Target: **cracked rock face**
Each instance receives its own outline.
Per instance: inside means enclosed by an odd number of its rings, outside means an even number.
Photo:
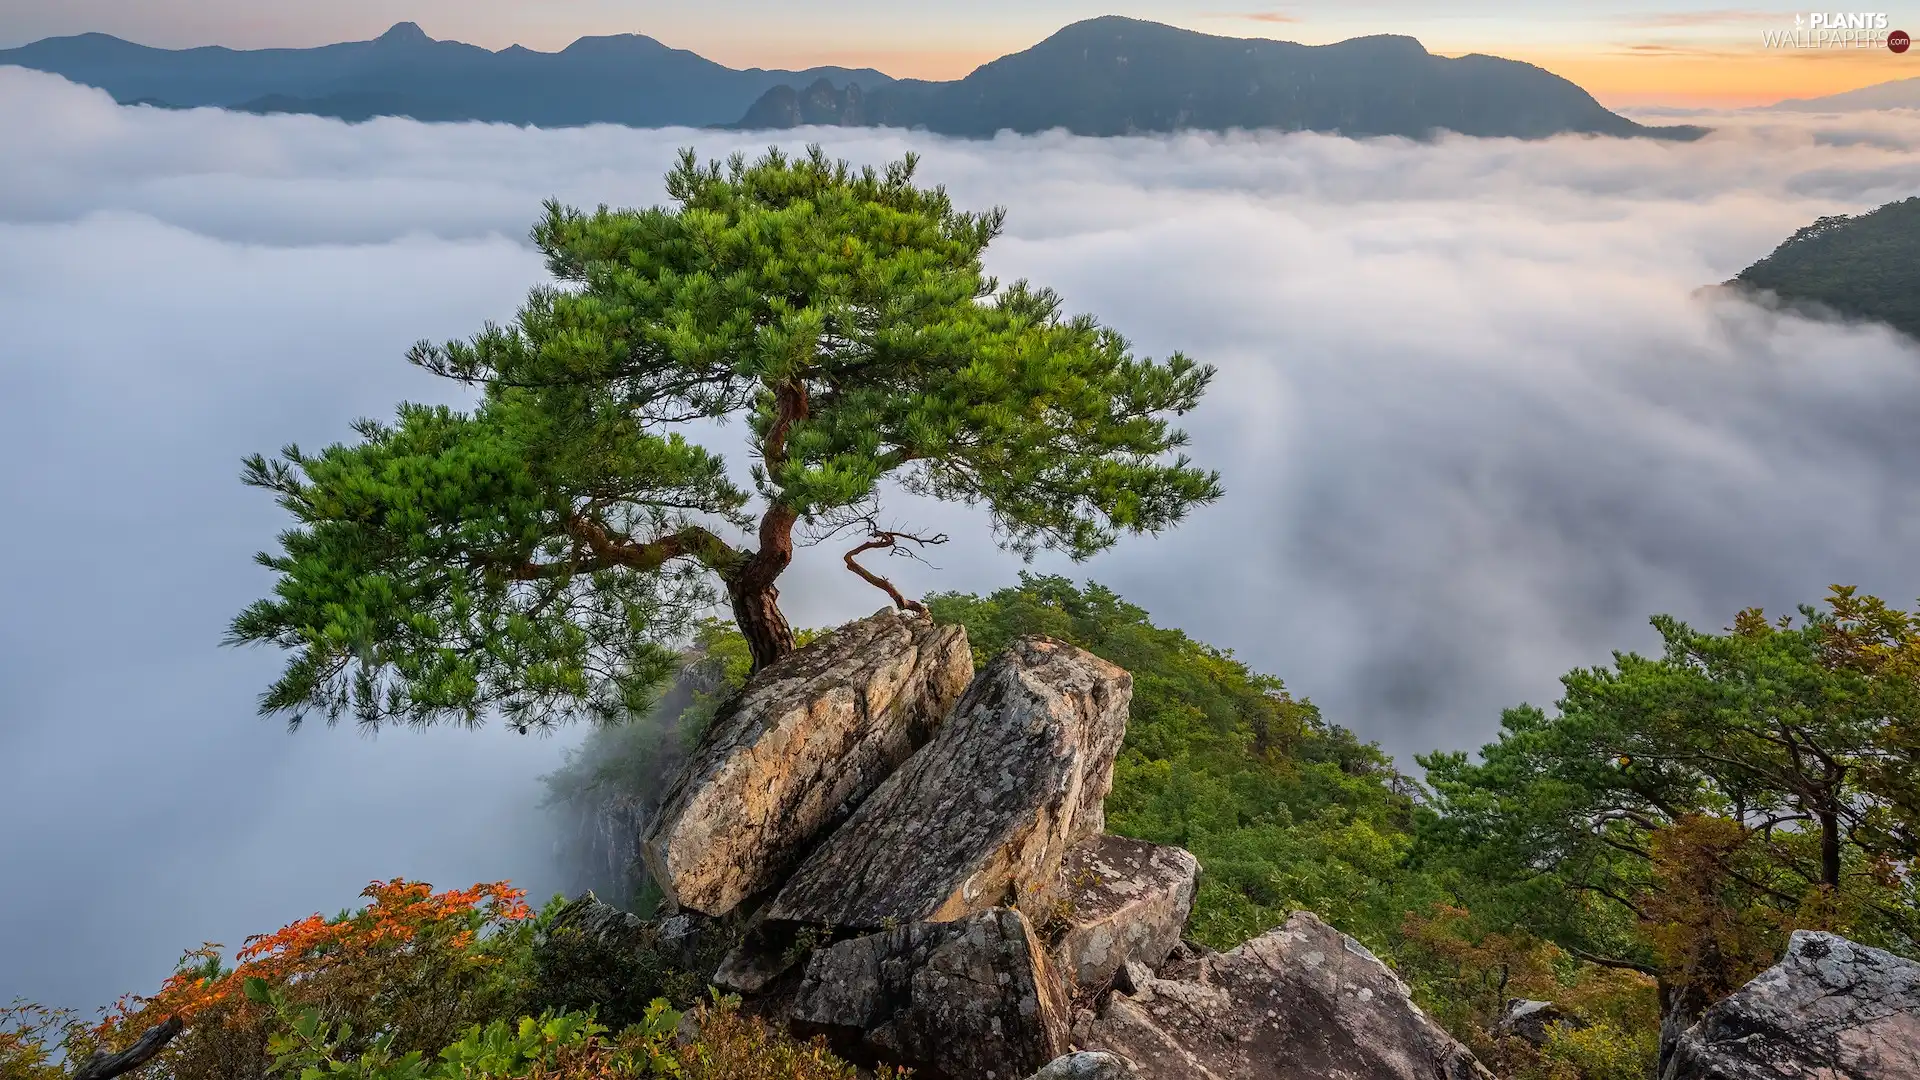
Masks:
[[[841,828],[818,848],[783,887],[767,910],[767,918],[864,930],[906,921],[946,921],[1005,904],[1040,913],[1058,896],[1061,859],[1072,846],[1103,831],[1103,800],[1111,788],[1113,762],[1125,732],[1132,682],[1129,673],[1076,647],[1042,637],[1019,640],[982,670],[932,740],[880,786]]]
[[[1026,919],[1017,911],[995,908],[954,922],[918,923],[838,943],[813,953],[789,1011],[792,1020],[804,1030],[823,1031],[844,1042],[857,1041],[878,1057],[912,1063],[920,1074],[959,1080],[1019,1080],[1066,1052],[1069,1020],[1067,999]]]
[[[935,625],[924,616],[888,610],[848,625],[758,673],[721,711],[664,800],[641,846],[649,870],[672,905],[716,916],[728,913],[747,898],[775,886],[816,841],[841,822],[911,754],[930,739],[973,676],[971,657],[963,627]]]
[[[1201,955],[1180,978],[1141,978],[1133,995],[1115,993],[1097,1016],[1084,1020],[1073,1032],[1076,1046],[1122,1054],[1145,1076],[1172,1080],[1492,1080],[1471,1054],[1412,1003],[1405,985],[1364,947],[1305,912],[1293,915],[1285,925],[1223,954]]]
[[[1920,1080],[1920,963],[1825,932],[1795,931],[1782,961],[1709,1009],[1680,1038],[1665,1074],[1666,1080]]]
[[[1053,959],[1077,999],[1102,994],[1127,963],[1138,963],[1157,970],[1178,943],[1193,902],[1200,867],[1197,859],[1186,850],[1103,834],[1072,848],[1062,860],[1062,919],[1065,925],[1053,949]]]

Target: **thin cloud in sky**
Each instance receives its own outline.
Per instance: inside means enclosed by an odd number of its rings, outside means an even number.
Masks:
[[[1173,624],[1270,672],[1394,754],[1483,742],[1504,705],[1553,699],[1559,673],[1654,641],[1646,617],[1664,611],[1716,627],[1752,603],[1781,611],[1846,581],[1904,602],[1920,594],[1920,349],[1878,327],[1816,324],[1706,292],[1817,215],[1857,211],[1920,191],[1920,117],[1711,117],[1719,132],[1694,144],[1594,139],[1403,141],[1272,134],[1091,140],[1057,134],[962,142],[897,131],[824,129],[780,135],[871,164],[914,150],[961,205],[1010,208],[989,269],[1053,285],[1157,356],[1178,349],[1221,369],[1215,389],[1189,424],[1196,459],[1224,471],[1228,497],[1162,538],[1132,539],[1082,567],[1043,557],[1037,568],[1099,579]],[[0,502],[0,559],[21,568],[0,618],[0,857],[0,920],[0,993],[86,1006],[157,984],[181,949],[348,905],[368,878],[404,875],[457,884],[511,877],[544,892],[559,882],[536,780],[570,743],[489,732],[285,732],[252,708],[278,657],[217,647],[226,619],[271,582],[249,559],[286,523],[270,501],[235,480],[243,453],[347,438],[353,417],[388,415],[395,400],[466,400],[399,359],[416,338],[460,336],[508,315],[542,270],[523,235],[547,195],[584,205],[655,203],[676,148],[756,152],[767,136],[713,131],[542,130],[135,109],[50,76],[0,68],[0,321],[9,331],[0,378]],[[990,545],[978,513],[899,498],[890,517],[954,537],[929,567],[895,566],[902,588],[986,590],[1010,583],[1021,564]],[[836,549],[804,551],[782,589],[795,622],[821,626],[875,610],[884,599],[844,572]],[[705,435],[739,458],[737,425]]]
[[[1203,13],[1202,18],[1255,22],[1273,24],[1296,24],[1306,21],[1301,17],[1290,13],[1277,11],[1263,11],[1261,12],[1219,12]]]
[[[1732,50],[1711,48],[1707,46],[1641,42],[1625,44],[1616,55],[1731,59],[1742,55]]]
[[[1715,9],[1700,11],[1674,11],[1629,13],[1616,16],[1615,21],[1650,28],[1720,27],[1733,25],[1776,24],[1792,19],[1790,15],[1784,15],[1779,11],[1768,11],[1752,9]]]

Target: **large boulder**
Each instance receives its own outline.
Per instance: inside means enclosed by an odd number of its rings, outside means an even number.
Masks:
[[[1710,1007],[1680,1038],[1664,1074],[1666,1080],[1920,1080],[1920,963],[1825,932],[1795,931],[1782,960],[1730,996]]]
[[[1117,1053],[1132,1061],[1142,1075],[1168,1080],[1492,1080],[1475,1058],[1411,1002],[1406,986],[1369,951],[1309,913],[1296,913],[1281,927],[1223,954],[1203,954],[1181,978],[1141,977],[1132,995],[1114,993],[1098,1014],[1075,1028],[1074,1042],[1082,1048]]]
[[[721,710],[664,799],[641,846],[645,862],[671,905],[713,915],[727,914],[747,898],[775,886],[818,840],[841,821],[937,730],[972,677],[971,653],[961,626],[937,626],[923,615],[888,610],[848,625],[756,674]]]
[[[1061,859],[1074,844],[1104,831],[1103,800],[1111,788],[1113,759],[1122,741],[1131,694],[1129,673],[1072,645],[1040,637],[1019,640],[982,670],[933,739],[878,788],[840,829],[819,847],[784,885],[765,913],[769,919],[864,930],[909,921],[947,921],[995,906],[1016,905],[1027,911],[1044,912],[1058,896]]]
[[[1194,898],[1200,866],[1194,855],[1182,849],[1104,834],[1072,848],[1062,860],[1062,897],[1058,909],[1061,927],[1051,956],[1076,997],[1096,996],[1105,991],[1124,966],[1131,962],[1157,969],[1179,942]]]
[[[893,930],[839,942],[813,953],[788,1013],[799,1030],[828,1033],[842,1044],[855,1043],[876,1057],[915,1067],[920,1075],[961,1080],[1018,1080],[1066,1052],[1070,1019],[1067,998],[1027,920],[1017,911],[997,907],[954,922],[908,924]]]

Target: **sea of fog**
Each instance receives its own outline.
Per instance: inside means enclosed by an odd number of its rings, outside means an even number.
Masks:
[[[1195,458],[1222,471],[1229,496],[1165,537],[1132,540],[1080,567],[1043,557],[1034,568],[1097,579],[1198,638],[1230,649],[1398,756],[1486,741],[1505,705],[1552,701],[1560,672],[1653,643],[1647,616],[1662,611],[1717,627],[1749,604],[1785,610],[1845,581],[1909,602],[1920,587],[1920,350],[1879,328],[1808,323],[1706,292],[1820,214],[1855,212],[1920,191],[1920,115],[1788,116],[1706,116],[1719,132],[1697,143],[1444,139],[1431,143],[1276,134],[1092,140],[1053,135],[965,143],[895,131],[803,130],[778,139],[873,164],[913,151],[962,206],[1009,208],[990,269],[1050,284],[1157,356],[1178,349],[1220,368],[1214,390],[1190,423]],[[268,499],[235,480],[242,454],[346,438],[351,418],[386,414],[397,399],[461,401],[460,392],[403,364],[406,346],[509,316],[542,267],[523,237],[541,202],[652,204],[675,149],[758,151],[768,135],[599,128],[558,131],[133,109],[49,75],[0,69],[0,563],[9,569],[0,636],[0,994],[86,1007],[157,984],[182,949],[349,905],[367,880],[402,875],[449,885],[510,877],[544,893],[560,880],[538,782],[573,741],[488,732],[287,731],[252,707],[277,658],[218,646],[227,618],[270,583],[250,560],[285,523]],[[1010,584],[1022,564],[992,546],[976,513],[897,500],[889,519],[954,535],[929,566],[890,566],[912,592]],[[848,577],[833,550],[805,551],[784,586],[796,622],[822,625],[875,610],[883,597]]]

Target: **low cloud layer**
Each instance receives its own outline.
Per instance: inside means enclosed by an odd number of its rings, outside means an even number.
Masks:
[[[1091,140],[1052,136],[965,142],[878,131],[801,131],[839,155],[875,164],[913,149],[962,204],[1011,209],[990,268],[1051,284],[1158,356],[1177,348],[1221,368],[1214,392],[1190,424],[1196,458],[1223,471],[1229,497],[1163,538],[1132,541],[1082,567],[1042,558],[1038,568],[1095,577],[1201,639],[1227,647],[1398,755],[1484,742],[1507,704],[1552,700],[1561,671],[1653,643],[1646,616],[1665,611],[1717,627],[1747,604],[1782,610],[1848,581],[1906,602],[1920,592],[1920,350],[1879,328],[1815,324],[1705,293],[1818,214],[1859,211],[1920,190],[1920,116],[1713,118],[1722,130],[1699,143],[1346,140],[1310,135]],[[414,339],[461,335],[509,313],[541,268],[522,238],[541,201],[654,203],[675,148],[757,151],[764,135],[596,128],[554,132],[130,109],[53,77],[0,68],[0,324],[8,328],[0,370],[0,558],[13,569],[0,640],[0,992],[83,1006],[156,984],[180,950],[348,904],[367,879],[402,874],[450,884],[511,876],[544,891],[558,882],[535,783],[568,744],[500,733],[285,731],[251,713],[276,657],[217,647],[227,617],[269,584],[249,559],[284,523],[269,501],[234,480],[241,454],[344,438],[351,417],[386,414],[397,398],[459,400],[399,359]],[[891,566],[911,590],[997,588],[1018,571],[969,511],[897,502],[892,517],[954,535],[928,568]],[[874,610],[882,600],[822,550],[804,553],[785,591],[795,621],[818,625]]]

